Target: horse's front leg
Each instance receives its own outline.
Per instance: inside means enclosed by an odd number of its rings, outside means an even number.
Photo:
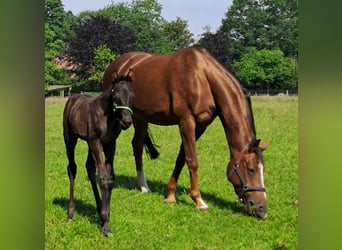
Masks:
[[[150,189],[147,184],[144,172],[143,165],[142,157],[143,151],[143,145],[145,136],[147,132],[147,123],[139,120],[134,119],[134,126],[135,130],[133,140],[132,139],[132,144],[135,160],[137,175],[137,183],[140,188],[141,188],[141,192],[150,192]]]
[[[100,217],[102,222],[102,226],[101,231],[107,236],[111,236],[111,231],[109,223],[110,209],[110,201],[111,197],[112,189],[114,185],[114,176],[112,166],[108,166],[109,164],[104,162],[102,154],[103,148],[99,140],[97,140],[91,143],[90,143],[93,156],[96,165],[98,169],[99,177],[99,184],[101,192],[101,206]],[[106,158],[110,158],[110,156],[106,156]]]
[[[185,164],[184,146],[181,144],[176,163],[174,170],[167,186],[167,197],[164,202],[176,202],[176,200],[175,195],[177,182],[180,174]],[[196,142],[204,132],[206,128],[206,127],[199,128],[201,129],[196,128]]]
[[[195,131],[196,125],[193,117],[189,117],[189,118],[181,120],[179,125],[183,146],[184,148],[185,160],[189,169],[190,175],[190,194],[191,198],[195,201],[196,205],[199,210],[206,210],[209,208],[202,199],[201,194],[198,187],[198,182],[197,178],[198,174],[198,161],[196,151],[196,133]]]

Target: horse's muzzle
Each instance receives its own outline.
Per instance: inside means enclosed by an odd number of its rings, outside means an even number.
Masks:
[[[266,219],[268,216],[267,209],[267,205],[265,204],[260,204],[254,203],[252,199],[247,199],[249,200],[243,200],[244,205],[244,209],[247,214],[257,217],[261,219]]]

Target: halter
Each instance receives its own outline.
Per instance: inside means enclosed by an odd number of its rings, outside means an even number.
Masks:
[[[248,192],[255,191],[266,192],[265,188],[263,187],[248,186],[246,181],[244,177],[239,168],[240,164],[241,161],[243,157],[251,143],[247,143],[243,148],[238,158],[235,162],[233,166],[233,167],[228,174],[228,179],[230,180],[234,172],[236,172],[237,176],[238,176],[241,183],[241,190],[238,195],[239,199],[242,199],[243,195]]]
[[[114,113],[115,112],[120,110],[124,110],[128,111],[131,115],[133,115],[133,111],[130,107],[126,106],[122,106],[118,105],[115,104],[113,108]]]

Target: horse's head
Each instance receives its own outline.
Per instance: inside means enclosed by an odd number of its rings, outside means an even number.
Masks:
[[[113,104],[114,112],[118,115],[122,129],[126,130],[132,123],[132,113],[133,115],[132,106],[132,100],[133,96],[132,87],[132,71],[129,71],[126,76],[118,76],[115,71],[112,75],[112,88],[111,90],[113,98]]]
[[[263,219],[267,219],[267,208],[266,191],[264,185],[264,180],[263,176],[264,172],[264,167],[262,155],[262,151],[266,149],[270,144],[259,145],[260,140],[255,140],[254,142],[246,144],[240,152],[237,158],[231,159],[228,165],[227,174],[228,179],[233,185],[236,193],[240,199],[244,204],[244,210],[250,215],[256,216]]]

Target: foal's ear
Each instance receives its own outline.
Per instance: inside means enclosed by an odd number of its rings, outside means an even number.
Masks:
[[[133,79],[134,73],[132,68],[129,68],[128,72],[126,76],[128,80],[132,81]]]
[[[116,71],[115,70],[112,74],[112,82],[116,82],[117,78],[118,80],[118,75]]]
[[[265,150],[270,146],[271,142],[267,142],[259,146],[260,150],[263,151]]]

